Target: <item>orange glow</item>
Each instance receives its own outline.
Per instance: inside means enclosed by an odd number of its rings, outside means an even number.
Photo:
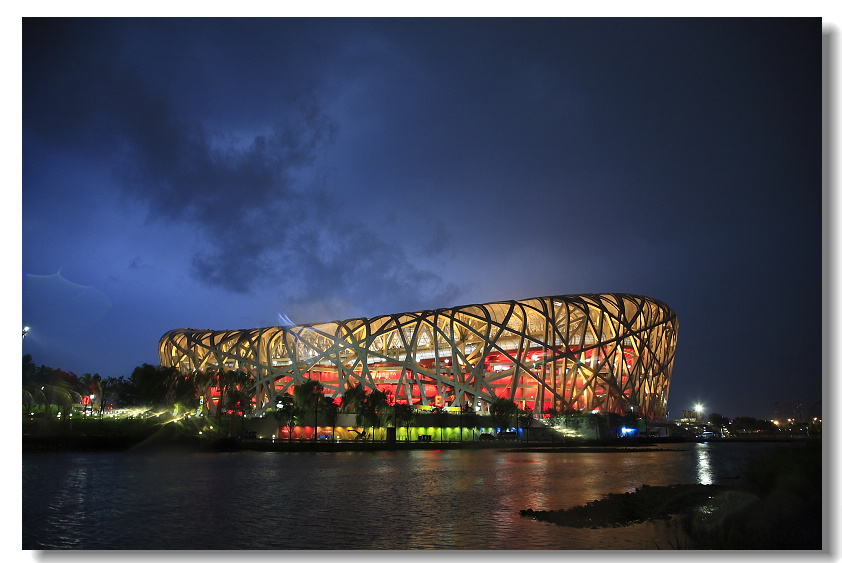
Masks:
[[[176,367],[184,373],[203,368],[217,369],[220,356],[240,358],[239,365],[249,364],[248,375],[255,379],[253,402],[255,414],[265,414],[274,408],[279,393],[294,393],[294,384],[303,375],[323,383],[326,396],[337,398],[351,385],[360,382],[369,392],[375,388],[386,393],[390,404],[460,405],[465,403],[486,409],[495,396],[516,399],[520,405],[535,409],[536,418],[547,409],[624,412],[635,396],[635,405],[653,418],[664,416],[675,350],[678,322],[674,312],[661,302],[642,296],[626,294],[588,294],[536,298],[392,315],[294,327],[275,327],[233,331],[173,330],[163,336],[159,344],[160,365]],[[219,397],[219,387],[209,388],[209,398]]]

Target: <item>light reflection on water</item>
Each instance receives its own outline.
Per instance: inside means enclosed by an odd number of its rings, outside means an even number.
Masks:
[[[557,453],[437,450],[399,452],[275,453],[231,453],[170,455],[92,454],[23,454],[23,549],[606,549],[653,549],[669,547],[670,531],[661,522],[598,530],[568,528],[521,518],[520,509],[547,510],[579,506],[611,492],[630,492],[644,484],[714,483],[737,474],[743,459],[762,444],[711,443],[664,446],[662,451],[632,452]]]
[[[710,457],[710,444],[706,442],[696,444],[697,464],[697,479],[700,484],[713,484],[713,480],[714,480]]]

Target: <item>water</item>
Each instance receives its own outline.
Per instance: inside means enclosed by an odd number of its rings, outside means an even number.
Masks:
[[[633,491],[636,487],[688,483],[732,483],[747,458],[770,445],[747,443],[674,444],[648,452],[552,453],[507,452],[490,450],[420,450],[400,452],[272,453],[255,452],[174,454],[64,453],[23,454],[23,549],[506,549],[662,549],[676,543],[675,530],[661,522],[598,530],[563,527],[520,517],[520,509],[551,510],[581,505],[612,492]]]

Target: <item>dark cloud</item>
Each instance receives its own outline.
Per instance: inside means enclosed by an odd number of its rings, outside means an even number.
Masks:
[[[820,359],[780,351],[807,348],[821,336],[821,22],[817,19],[377,19],[68,19],[23,21],[23,222],[25,271],[50,274],[61,268],[73,280],[99,288],[113,299],[113,323],[149,317],[136,327],[107,334],[135,334],[153,347],[159,334],[176,326],[227,328],[275,324],[280,313],[297,323],[562,293],[635,292],[661,299],[677,310],[681,325],[673,393],[679,409],[690,394],[716,388],[725,411],[738,415],[739,397],[789,395],[794,373],[816,383]],[[25,315],[37,316],[38,300],[25,299]]]
[[[457,291],[435,274],[415,267],[400,248],[381,239],[376,229],[366,228],[362,217],[355,223],[340,199],[327,193],[320,180],[324,163],[319,161],[339,134],[339,126],[314,98],[302,98],[283,112],[285,119],[272,125],[269,132],[248,138],[234,131],[211,130],[172,103],[158,87],[146,83],[140,72],[115,65],[110,57],[89,53],[78,72],[69,72],[70,59],[41,72],[35,60],[29,65],[42,87],[30,89],[33,110],[25,112],[25,125],[47,141],[87,151],[114,163],[114,178],[126,193],[147,205],[150,228],[158,228],[170,222],[188,223],[200,233],[198,246],[184,246],[185,261],[192,265],[191,274],[202,283],[241,293],[268,286],[282,290],[290,301],[298,302],[339,295],[362,304],[370,301],[372,295],[387,295],[394,299],[414,294],[449,300]],[[61,82],[69,93],[48,104],[46,91],[54,91]],[[441,228],[427,251],[442,249]]]

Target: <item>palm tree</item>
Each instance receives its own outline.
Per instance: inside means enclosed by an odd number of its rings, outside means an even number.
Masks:
[[[198,395],[201,399],[201,403],[203,403],[203,411],[210,413],[210,404],[209,400],[210,392],[210,388],[216,379],[216,372],[212,369],[195,371],[193,375],[195,389]]]
[[[91,395],[98,395],[98,391],[95,379],[90,373],[86,373],[79,377],[74,389],[82,396]],[[91,412],[93,414],[93,404],[90,404]],[[88,405],[85,405],[85,411],[87,411]]]
[[[67,409],[66,414],[72,414],[73,410],[73,405],[77,405],[82,403],[82,395],[72,389],[66,392],[69,394],[70,400],[70,404],[66,407]]]
[[[219,388],[219,395],[216,412],[216,418],[221,421],[222,409],[226,392],[233,384],[235,379],[234,372],[220,367],[216,375],[218,390]]]
[[[100,378],[98,382],[98,395],[100,399],[100,408],[99,417],[102,419],[107,396],[114,393],[118,388],[121,380],[112,376],[105,378]]]
[[[357,381],[355,384],[348,387],[343,394],[341,398],[341,411],[347,414],[354,413],[357,427],[366,427],[366,417],[363,411],[367,398],[367,391],[361,382]]]
[[[93,393],[100,401],[100,418],[101,418],[105,400],[105,387],[103,379],[98,373],[95,373],[93,377],[92,389]],[[93,416],[94,403],[92,400],[91,405],[91,413]]]
[[[367,397],[367,407],[369,411],[370,421],[374,424],[376,424],[378,428],[382,428],[384,423],[384,419],[387,413],[388,401],[386,393],[375,388]],[[374,436],[374,429],[372,425],[372,440]],[[381,431],[381,441],[383,437]]]
[[[319,382],[315,380],[308,380],[294,387],[294,396],[296,404],[305,415],[312,414],[315,416],[313,440],[316,441],[318,437],[318,416],[321,398],[323,396],[324,386]]]

